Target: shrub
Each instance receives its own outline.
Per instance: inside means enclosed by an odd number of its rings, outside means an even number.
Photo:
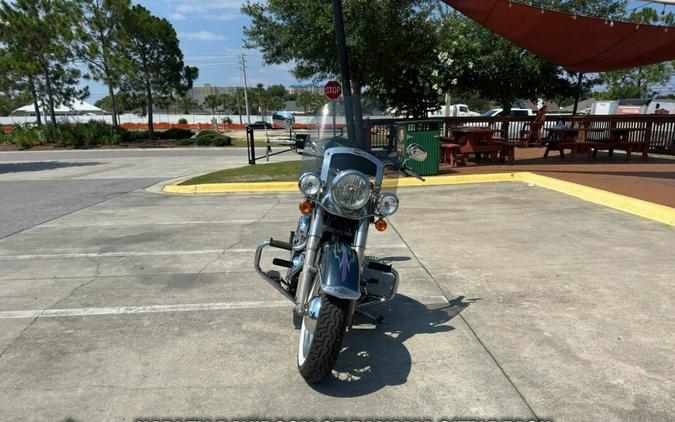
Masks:
[[[211,130],[203,130],[197,134],[196,139],[196,144],[202,146],[226,146],[231,145],[231,138],[228,136],[219,134],[215,131]]]
[[[172,128],[168,130],[163,132],[158,132],[157,135],[160,139],[184,139],[191,138],[193,135],[192,131],[188,129],[176,128]]]
[[[223,135],[219,135],[218,137],[213,139],[211,143],[211,145],[221,147],[226,146],[230,146],[231,144],[231,138],[228,136]]]
[[[148,139],[149,137],[149,132],[146,130],[142,130],[140,131],[131,131],[130,134],[130,140],[137,140]]]
[[[225,117],[222,119],[222,123],[225,124],[231,124],[232,122],[231,118],[229,117]]]
[[[201,130],[201,131],[197,133],[197,139],[204,136],[210,136],[219,135],[217,131],[208,129],[206,130]]]
[[[132,139],[132,135],[130,131],[124,128],[118,127],[114,129],[114,134],[118,136],[121,143],[122,142],[128,142]]]
[[[210,145],[214,137],[206,135],[208,136],[204,136],[198,137],[196,139],[196,144],[200,146],[206,146]]]
[[[187,119],[183,118],[181,118],[178,120],[178,124],[184,125],[188,124]]]
[[[194,140],[187,138],[189,139],[183,139],[179,141],[179,145],[184,146],[192,145],[194,142]]]
[[[79,148],[83,146],[84,142],[82,138],[78,138],[78,129],[72,130],[63,126],[59,131],[55,132],[55,143],[59,146],[67,148]]]
[[[47,130],[27,124],[23,125],[15,125],[12,130],[11,134],[5,139],[15,145],[17,149],[21,150],[30,148],[34,146],[44,145],[48,139],[47,134],[48,136]]]

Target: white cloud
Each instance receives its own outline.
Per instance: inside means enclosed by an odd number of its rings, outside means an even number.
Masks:
[[[228,21],[236,19],[242,16],[238,13],[222,13],[224,14],[214,15],[209,15],[204,17],[209,20],[224,21]]]
[[[203,0],[182,0],[179,2],[174,2],[175,9],[179,12],[184,13],[191,13],[204,14],[216,11],[234,11],[238,12],[245,1],[237,0],[221,0],[204,2]]]
[[[178,12],[174,12],[168,15],[171,20],[181,21],[179,20],[184,20],[187,18],[182,13]]]
[[[207,31],[200,31],[198,32],[179,32],[178,35],[179,38],[189,40],[215,41],[221,40],[225,40],[225,36],[211,32]]]

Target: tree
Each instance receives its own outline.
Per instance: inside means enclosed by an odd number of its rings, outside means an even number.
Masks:
[[[190,97],[183,94],[177,101],[177,107],[185,114],[190,114],[190,111],[194,109],[199,107],[199,103]]]
[[[118,114],[133,112],[135,112],[141,109],[145,108],[144,97],[136,94],[136,93],[119,92],[115,94],[115,102]],[[106,96],[95,102],[96,106],[105,110],[112,110],[112,104],[113,102],[110,96]]]
[[[325,102],[325,98],[319,94],[314,93],[309,91],[301,91],[297,96],[296,102],[298,106],[303,107],[305,115],[306,114],[311,111],[313,113],[317,111]]]
[[[82,19],[78,21],[77,28],[78,42],[76,50],[79,58],[87,63],[89,74],[94,80],[103,82],[107,85],[111,106],[113,127],[118,125],[117,116],[118,112],[115,92],[120,76],[123,50],[122,45],[124,45],[122,26],[122,19],[124,15],[130,8],[130,0],[89,0],[79,2],[82,13]]]
[[[605,18],[619,18],[624,16],[627,4],[627,0],[539,0],[537,4],[551,9],[574,13],[581,15]]]
[[[198,69],[193,67],[185,66],[176,33],[172,25],[167,20],[154,16],[146,9],[139,5],[134,5],[124,16],[122,21],[123,29],[127,39],[126,48],[127,58],[126,63],[127,69],[124,76],[125,83],[130,87],[145,94],[148,119],[148,127],[150,138],[154,137],[153,114],[154,96],[182,96],[192,85],[198,74]]]
[[[288,96],[288,93],[285,87],[281,84],[274,84],[276,85],[271,85],[267,87],[267,93],[269,97],[278,97],[284,100],[286,100]]]
[[[600,75],[599,81],[605,88],[604,92],[599,93],[598,97],[609,99],[632,98],[650,98],[657,94],[657,88],[667,84],[675,75],[675,62],[667,62],[641,67],[604,73]],[[647,7],[640,10],[633,10],[628,17],[629,20],[647,24],[655,24],[659,23],[672,24],[674,15],[671,13],[661,16],[652,8]]]
[[[665,85],[673,78],[675,62],[671,63],[663,63],[642,67],[605,73],[600,75],[600,81],[605,87],[604,91],[599,93],[598,97],[609,99],[634,98],[649,98],[658,94],[656,88]]]
[[[217,114],[216,113],[216,108],[220,107],[223,103],[223,98],[217,95],[209,95],[204,98],[204,107],[211,109],[213,115]]]
[[[511,109],[513,102],[519,99],[528,99],[535,100],[539,97],[551,98],[563,95],[573,95],[574,85],[569,74],[560,67],[539,58],[455,12],[444,14],[441,30],[441,60],[444,66],[439,70],[441,92],[450,92],[458,86],[463,90],[476,90],[482,97],[497,101],[507,112]]]
[[[37,115],[39,116],[38,103],[46,99],[52,125],[56,125],[55,105],[68,103],[75,99],[87,96],[89,91],[77,89],[81,71],[70,65],[75,59],[73,45],[75,23],[79,18],[80,12],[73,2],[65,0],[16,0],[11,2],[3,0],[0,6],[0,41],[4,44],[11,68],[31,94]]]
[[[435,29],[433,13],[434,0],[382,0],[376,1],[344,0],[345,24],[349,57],[351,82],[354,95],[361,95],[364,86],[374,87],[386,80],[388,76],[406,66],[428,61],[435,56]],[[251,25],[244,28],[246,45],[261,50],[266,63],[294,63],[293,74],[299,79],[323,80],[336,77],[339,73],[333,24],[332,2],[296,0],[269,0],[265,2],[248,1],[241,10],[252,19]]]

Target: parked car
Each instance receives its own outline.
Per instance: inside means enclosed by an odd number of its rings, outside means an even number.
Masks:
[[[264,121],[257,121],[247,126],[253,129],[273,129],[273,125],[268,122]]]

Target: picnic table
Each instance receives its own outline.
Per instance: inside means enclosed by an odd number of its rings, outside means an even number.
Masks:
[[[595,157],[599,149],[608,150],[608,155],[612,158],[614,149],[618,149],[626,151],[625,161],[630,161],[632,151],[641,152],[644,160],[648,160],[649,142],[645,141],[630,141],[630,135],[634,132],[646,131],[646,128],[626,127],[610,127],[612,128],[601,129],[609,134],[608,138],[599,139],[601,146],[598,148],[594,148],[593,157]]]
[[[499,159],[500,153],[502,157],[508,156],[512,164],[514,152],[513,145],[506,144],[493,138],[493,133],[501,130],[487,127],[454,127],[449,129],[453,137],[440,137],[441,145],[444,157],[450,157],[450,162],[453,167],[456,163],[456,154],[461,152],[462,156],[461,163],[466,165],[466,157],[470,154],[478,155],[483,154],[490,154],[492,162],[496,163]]]
[[[559,150],[561,158],[565,158],[565,149],[571,150],[570,158],[574,159],[576,153],[586,153],[589,159],[594,158],[599,150],[608,150],[611,158],[615,149],[626,150],[626,161],[630,160],[632,151],[641,151],[645,160],[648,156],[649,143],[644,141],[640,142],[632,142],[629,140],[631,132],[636,131],[644,131],[644,128],[619,128],[615,127],[609,128],[586,128],[555,127],[545,129],[550,133],[550,138],[543,157],[546,158],[551,150]],[[608,133],[608,136],[590,140],[587,139],[587,133]]]

